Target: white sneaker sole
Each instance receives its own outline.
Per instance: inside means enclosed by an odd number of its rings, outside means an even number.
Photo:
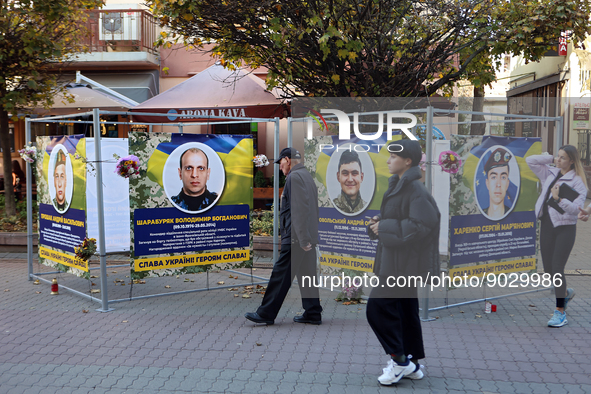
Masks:
[[[417,371],[403,377],[413,380],[418,380],[423,379],[424,375],[424,374],[420,368]]]
[[[564,321],[556,325],[552,325],[548,324],[548,327],[557,328],[564,326],[569,323],[568,322],[566,319]]]
[[[392,385],[398,382],[404,377],[414,373],[414,364],[410,362],[409,366],[413,365],[412,366],[412,369],[406,373],[403,373],[406,371],[402,370],[399,374],[394,376],[394,377],[388,379],[388,378],[382,376],[378,377],[378,381],[381,385],[388,386]]]

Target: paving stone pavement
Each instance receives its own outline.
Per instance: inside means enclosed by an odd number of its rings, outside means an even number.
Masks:
[[[376,380],[388,359],[365,320],[365,305],[344,305],[333,300],[336,294],[322,289],[323,325],[315,326],[294,323],[291,318],[302,310],[297,286],[293,286],[275,324],[271,326],[257,326],[243,318],[243,313],[256,310],[262,296],[255,293],[244,299],[243,286],[257,279],[225,272],[187,276],[195,282],[185,282],[184,277],[148,278],[145,285],[121,286],[127,279],[125,268],[109,268],[109,298],[114,299],[143,295],[194,288],[223,281],[235,285],[239,290],[222,289],[112,303],[113,312],[98,313],[99,304],[62,290],[58,296],[51,296],[48,284],[35,285],[27,279],[26,254],[0,253],[0,393],[157,393],[188,392],[213,393],[431,393],[591,393],[591,223],[579,222],[575,247],[567,266],[569,287],[575,288],[578,294],[567,309],[569,325],[559,329],[548,328],[546,324],[553,310],[553,302],[549,290],[496,300],[497,313],[484,314],[484,302],[430,312],[437,320],[422,323],[426,350],[424,379],[417,381],[403,380],[394,387],[381,387]],[[484,289],[471,292],[455,290],[432,294],[431,308],[482,296]],[[59,275],[59,282],[87,293],[100,284],[65,275]],[[268,277],[269,269],[252,271],[255,276]],[[35,272],[44,272],[45,267],[35,264]]]

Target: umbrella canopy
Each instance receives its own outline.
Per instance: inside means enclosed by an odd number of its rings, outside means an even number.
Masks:
[[[78,112],[86,112],[91,109],[98,108],[102,110],[122,111],[126,111],[132,106],[124,101],[97,90],[93,90],[85,85],[73,85],[67,87],[68,93],[73,96],[74,102],[69,102],[62,94],[58,94],[55,98],[54,103],[51,109],[35,108],[34,113],[45,115],[57,115],[70,114]]]
[[[132,108],[131,112],[158,113],[167,113],[168,117],[161,117],[137,114],[133,116],[135,121],[160,123],[175,122],[195,122],[205,120],[209,117],[216,116],[247,118],[265,118],[284,117],[287,108],[277,96],[267,90],[264,83],[261,79],[242,70],[231,71],[218,64],[215,64],[189,79],[158,95]]]

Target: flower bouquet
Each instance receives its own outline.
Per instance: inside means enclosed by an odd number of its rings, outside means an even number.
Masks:
[[[134,175],[139,173],[139,158],[133,155],[129,155],[124,157],[119,158],[117,162],[117,167],[115,173],[125,178],[128,178]]]
[[[343,303],[345,305],[356,304],[360,301],[363,294],[362,287],[360,286],[356,286],[352,285],[343,287],[342,292],[337,296],[336,300],[340,301],[349,300]]]
[[[74,248],[75,253],[77,258],[84,261],[88,261],[97,250],[96,243],[96,239],[92,238],[85,238],[81,244]]]
[[[270,164],[268,158],[263,154],[258,155],[254,156],[253,160],[252,160],[256,167],[262,167],[266,166]]]
[[[29,145],[25,145],[25,147],[17,152],[19,153],[21,158],[27,162],[32,163],[34,163],[36,158],[37,150],[35,146],[34,147],[30,141]]]
[[[462,164],[462,161],[457,153],[452,151],[443,151],[439,156],[438,164],[440,165],[442,170],[451,174],[457,173]]]

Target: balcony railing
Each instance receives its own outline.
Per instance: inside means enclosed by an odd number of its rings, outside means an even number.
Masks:
[[[158,25],[154,17],[148,12],[144,10],[120,9],[122,10],[93,10],[89,11],[90,15],[87,22],[87,27],[92,35],[86,40],[86,44],[91,52],[147,52],[152,54],[156,54],[156,50],[153,45],[156,40]]]

